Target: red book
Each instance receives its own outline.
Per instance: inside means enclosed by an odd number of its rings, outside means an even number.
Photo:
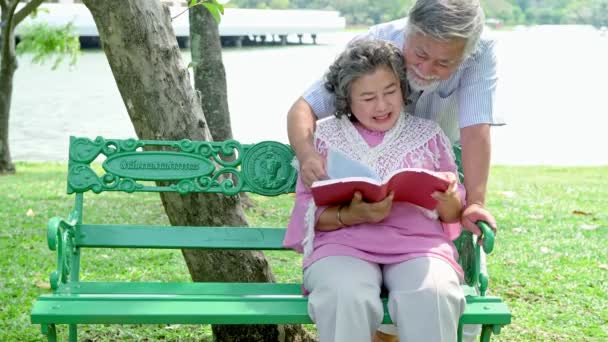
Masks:
[[[450,182],[449,176],[444,173],[414,168],[407,168],[394,171],[381,181],[368,177],[347,177],[318,181],[314,182],[311,187],[312,195],[317,206],[332,205],[351,202],[355,192],[360,191],[364,200],[368,202],[376,202],[386,198],[391,191],[395,192],[394,201],[405,201],[431,210],[436,207],[437,201],[430,196],[434,191],[444,192],[448,189]]]

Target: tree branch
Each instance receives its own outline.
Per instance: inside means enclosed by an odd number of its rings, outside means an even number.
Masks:
[[[9,61],[9,57],[11,56],[10,41],[12,36],[11,31],[15,27],[13,24],[14,16],[17,5],[19,1],[15,0],[14,3],[8,3],[6,7],[7,8],[3,8],[2,16],[5,20],[0,23],[0,29],[2,33],[2,47],[0,50],[2,53],[1,59],[2,67],[6,66]]]
[[[15,14],[14,21],[14,26],[16,26],[24,19],[36,9],[44,0],[32,0],[29,2]]]

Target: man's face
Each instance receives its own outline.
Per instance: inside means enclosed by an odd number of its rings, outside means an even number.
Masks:
[[[448,41],[440,41],[418,32],[408,34],[403,51],[406,63],[407,73],[408,80],[413,89],[417,91],[430,89],[435,87],[439,81],[448,79],[461,63],[463,58],[463,54],[466,43],[464,39],[455,39]]]

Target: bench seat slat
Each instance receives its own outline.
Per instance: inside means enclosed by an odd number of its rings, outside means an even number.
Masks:
[[[231,296],[250,295],[302,295],[302,285],[299,283],[239,283],[235,282],[231,283],[217,282],[192,282],[186,283],[168,282],[79,282],[62,285],[56,290],[56,295],[88,295],[86,294],[117,295],[144,295],[148,294],[153,295],[221,295],[226,294]],[[475,290],[471,287],[467,286],[462,286],[468,303],[475,303],[500,302],[501,298],[492,296],[478,296]]]
[[[312,322],[307,312],[307,299],[302,296],[279,296],[266,300],[262,300],[242,296],[231,298],[209,295],[193,296],[179,300],[170,300],[164,297],[157,298],[130,296],[120,296],[101,298],[94,296],[78,295],[68,298],[50,295],[39,297],[32,311],[32,323],[37,324],[164,324],[311,324]],[[510,313],[504,303],[469,303],[461,319],[462,324],[493,324],[502,325],[510,323]],[[391,323],[385,299],[384,300],[385,316],[383,322],[387,324]]]
[[[123,295],[134,294],[142,295],[150,294],[200,295],[223,294],[227,294],[235,296],[240,295],[250,295],[254,294],[263,295],[302,295],[302,289],[301,284],[291,283],[232,283],[208,282],[176,283],[154,282],[79,282],[62,286],[57,289],[57,295],[84,294],[119,294]]]
[[[114,248],[147,248],[168,249],[191,248],[227,249],[268,250],[286,250],[282,245],[285,229],[279,228],[260,228],[214,227],[166,226],[120,225],[84,224],[79,227],[79,233],[76,237],[76,246],[83,247]]]
[[[269,302],[251,301],[213,301],[201,300],[179,301],[155,300],[136,300],[128,301],[123,298],[100,300],[93,303],[89,300],[50,300],[41,296],[34,306],[32,313],[32,323],[37,324],[53,323],[60,324],[68,324],[72,323],[85,324],[200,324],[266,324],[277,323],[281,324],[306,322],[311,323],[306,310],[307,304],[305,300],[300,299],[296,300],[288,299]]]

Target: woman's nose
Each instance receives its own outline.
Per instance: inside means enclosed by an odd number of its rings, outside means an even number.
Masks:
[[[381,111],[387,108],[387,102],[384,96],[380,96],[376,104],[376,109],[379,111]]]

